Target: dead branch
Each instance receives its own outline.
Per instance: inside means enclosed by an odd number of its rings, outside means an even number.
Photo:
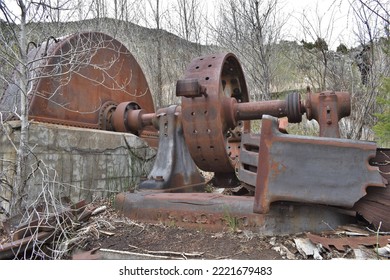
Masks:
[[[204,252],[198,252],[188,253],[184,252],[166,251],[152,251],[140,248],[136,246],[132,245],[129,244],[128,246],[135,249],[140,250],[148,254],[154,255],[171,256],[180,256],[186,259],[189,257],[195,258],[196,257],[202,257],[203,254],[204,256]]]

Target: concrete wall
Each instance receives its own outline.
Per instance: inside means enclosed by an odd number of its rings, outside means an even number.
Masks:
[[[27,202],[29,206],[38,197],[50,199],[50,195],[54,192],[56,197],[69,197],[74,203],[84,199],[91,201],[97,198],[106,198],[116,194],[136,187],[142,177],[146,177],[153,166],[156,151],[148,146],[143,140],[134,135],[119,133],[31,122],[30,129],[29,142],[32,152],[29,158],[28,166],[31,176],[28,182]],[[4,218],[5,213],[9,210],[9,202],[12,193],[9,185],[12,185],[16,152],[10,141],[14,141],[17,145],[20,133],[20,122],[8,122],[0,131],[0,223]]]

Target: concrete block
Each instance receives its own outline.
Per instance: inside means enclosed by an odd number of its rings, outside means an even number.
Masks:
[[[149,147],[146,142],[134,135],[130,134],[112,132],[32,122],[29,131],[29,142],[32,152],[28,160],[28,165],[32,175],[28,182],[28,191],[27,204],[32,203],[45,192],[70,197],[74,203],[83,199],[90,200],[109,197],[123,191],[136,188],[141,177],[146,177],[151,170],[156,153],[155,149]],[[2,176],[12,183],[14,174],[13,170],[16,158],[16,152],[9,140],[14,141],[17,147],[20,133],[20,125],[16,122],[11,122],[5,130],[0,130],[0,156]],[[0,205],[6,204],[4,200],[10,200],[11,191],[0,184]]]

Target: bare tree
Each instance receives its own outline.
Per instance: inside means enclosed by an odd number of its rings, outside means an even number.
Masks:
[[[177,32],[179,35],[188,41],[194,42],[200,45],[201,39],[201,31],[204,26],[202,26],[202,11],[203,9],[200,4],[199,0],[192,0],[188,1],[184,0],[177,0],[177,13],[179,17],[179,22],[178,24],[179,28],[179,32]]]
[[[143,20],[144,20],[146,26],[149,26],[155,29],[153,33],[155,37],[154,40],[156,48],[155,49],[155,56],[152,54],[150,57],[150,67],[153,68],[153,78],[156,82],[155,86],[152,86],[154,89],[155,104],[156,108],[162,107],[164,102],[163,93],[163,86],[162,59],[163,61],[162,52],[162,34],[163,19],[167,10],[162,8],[162,0],[144,0]]]
[[[46,165],[35,152],[29,137],[29,129],[31,124],[29,120],[29,107],[32,95],[53,107],[66,112],[85,114],[97,112],[103,107],[99,102],[94,104],[92,100],[89,104],[81,105],[70,102],[63,102],[62,96],[66,95],[66,87],[74,76],[97,87],[104,88],[114,92],[121,92],[128,94],[130,98],[135,95],[139,96],[145,93],[135,93],[130,86],[131,78],[122,80],[116,79],[118,67],[111,67],[123,63],[119,61],[121,56],[125,56],[129,53],[116,44],[112,38],[102,34],[88,32],[72,35],[73,41],[66,39],[70,37],[63,37],[61,41],[54,37],[46,35],[46,39],[33,42],[34,38],[42,38],[50,23],[40,23],[50,18],[49,12],[59,15],[55,9],[62,7],[52,6],[50,2],[17,0],[18,10],[0,1],[1,22],[0,39],[0,69],[4,70],[5,65],[8,71],[0,71],[0,78],[8,87],[6,93],[0,97],[0,133],[6,134],[10,131],[8,123],[2,121],[7,117],[12,116],[20,120],[20,131],[16,132],[15,142],[11,142],[15,149],[17,156],[15,162],[10,163],[15,174],[5,174],[8,170],[2,170],[0,174],[0,188],[7,187],[12,193],[10,203],[10,209],[5,209],[9,216],[22,215],[24,221],[30,221],[38,216],[53,219],[57,237],[69,240],[72,236],[64,227],[58,214],[63,209],[61,192],[65,186],[59,181],[56,171]],[[98,53],[102,48],[112,54],[108,60],[97,62]],[[37,90],[36,84],[45,79],[51,89]],[[33,241],[38,254],[43,254],[38,239]],[[52,254],[59,254],[60,247],[55,247]],[[58,48],[58,53],[56,46],[62,46],[61,42],[65,42],[66,47]],[[44,212],[40,211],[38,206],[43,206]],[[13,73],[8,75],[10,69],[14,69]],[[34,177],[38,178],[40,186]],[[95,69],[98,75],[93,74]],[[88,71],[92,67],[94,71]],[[0,201],[0,207],[4,203]],[[91,34],[96,34],[94,38]]]
[[[141,0],[115,0],[114,3],[114,18],[122,21],[129,22],[137,23],[140,19],[139,8],[140,10]]]
[[[94,7],[93,12],[95,17],[98,18],[103,18],[107,17],[107,4],[105,0],[93,0],[93,2],[92,2]]]
[[[51,10],[60,7],[54,7],[42,1],[38,2],[18,0],[18,6],[21,13],[15,14],[5,5],[0,6],[4,20],[0,35],[0,59],[8,65],[8,69],[15,69],[12,75],[7,75],[5,71],[0,73],[0,78],[8,87],[1,101],[0,115],[4,120],[7,115],[19,119],[21,123],[20,138],[15,147],[17,154],[14,182],[11,182],[12,187],[11,216],[25,210],[30,177],[34,171],[33,164],[27,159],[34,154],[29,144],[29,103],[33,94],[38,97],[56,107],[60,110],[84,114],[96,112],[100,109],[101,104],[67,104],[61,97],[71,79],[76,76],[88,83],[114,91],[120,91],[131,96],[135,94],[130,87],[131,78],[121,81],[115,79],[116,73],[113,65],[125,54],[110,38],[106,39],[105,35],[89,33],[82,33],[78,35],[74,35],[65,48],[60,48],[55,54],[51,52],[59,41],[54,36],[35,43],[30,38],[37,36],[35,32],[40,29],[37,22]],[[113,54],[110,60],[99,62],[94,58],[101,48]],[[38,92],[35,87],[39,81],[45,79],[50,87]],[[93,72],[87,70],[92,68],[100,73],[96,76]]]
[[[11,34],[15,43],[11,46],[4,43],[4,47],[9,48],[5,51],[8,57],[5,59],[11,63],[11,56],[19,63],[15,73],[18,81],[17,85],[19,90],[20,102],[20,113],[19,117],[21,121],[21,131],[19,145],[17,149],[17,156],[15,181],[13,185],[13,192],[11,204],[11,213],[16,213],[20,211],[22,207],[21,202],[21,198],[25,195],[23,192],[25,182],[27,157],[29,152],[28,145],[28,129],[29,125],[28,118],[28,101],[27,97],[28,89],[28,75],[29,75],[27,66],[28,62],[26,51],[27,49],[27,35],[26,26],[28,22],[29,12],[31,3],[22,0],[18,0],[17,3],[20,10],[20,17],[17,18],[2,1],[0,8],[3,15],[9,25],[16,27],[17,25],[17,20],[19,20],[18,30],[12,29]],[[16,52],[11,48],[16,46]]]
[[[388,39],[389,17],[388,7],[389,3],[374,0],[370,1],[365,1],[357,0],[351,2],[351,6],[355,20],[355,34],[359,45],[354,54],[354,58],[360,72],[361,78],[361,83],[356,85],[352,91],[353,101],[352,105],[353,107],[350,127],[348,126],[347,137],[354,139],[372,139],[373,133],[371,129],[376,122],[375,114],[381,109],[377,102],[380,92],[380,88],[383,81],[382,77],[390,75],[390,64],[389,57],[384,44]]]
[[[221,3],[219,16],[221,20],[217,29],[217,41],[226,48],[238,54],[246,69],[254,88],[261,90],[252,92],[253,98],[257,100],[263,99],[266,100],[271,98],[271,90],[276,67],[273,63],[275,56],[274,47],[280,38],[281,34],[281,28],[286,21],[280,13],[279,0],[259,1],[254,0],[240,1],[226,0]]]
[[[303,47],[299,62],[300,69],[304,71],[306,78],[309,82],[312,89],[317,90],[321,90],[330,89],[330,84],[328,80],[337,73],[332,73],[332,69],[331,61],[339,57],[332,55],[334,54],[331,50],[331,45],[333,44],[335,28],[335,24],[337,24],[337,10],[338,8],[335,0],[324,13],[320,8],[317,3],[315,11],[305,10],[301,13],[301,18],[299,21],[302,31],[300,41]]]

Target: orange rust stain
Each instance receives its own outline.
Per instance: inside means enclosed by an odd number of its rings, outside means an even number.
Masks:
[[[283,173],[287,169],[285,165],[279,162],[275,161],[271,159],[270,170],[271,168],[271,179],[275,179],[279,174]]]

